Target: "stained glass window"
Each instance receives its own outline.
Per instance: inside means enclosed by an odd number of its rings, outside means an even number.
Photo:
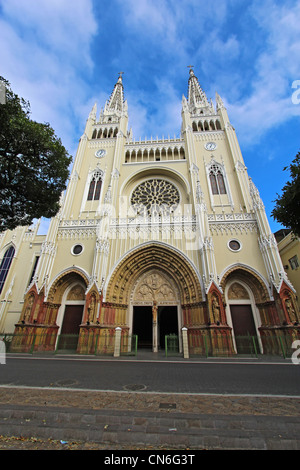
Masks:
[[[180,196],[176,187],[171,183],[162,179],[149,179],[140,184],[134,191],[131,198],[131,203],[138,214],[155,216],[162,215],[168,215],[176,209],[180,201]]]

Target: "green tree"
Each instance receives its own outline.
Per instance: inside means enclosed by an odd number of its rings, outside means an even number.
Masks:
[[[275,206],[271,214],[274,219],[292,231],[296,236],[300,236],[300,151],[289,166],[284,168],[284,172],[289,169],[290,173],[290,179],[283,188],[281,196],[279,194],[275,202]]]
[[[59,202],[62,191],[66,188],[66,184],[69,174],[69,166],[72,159],[53,130],[48,123],[41,124],[30,119],[30,104],[13,92],[8,81],[0,77],[1,84],[0,117],[0,232],[9,229],[11,230],[18,226],[30,225],[35,218],[45,217],[50,218],[57,214],[59,207]]]

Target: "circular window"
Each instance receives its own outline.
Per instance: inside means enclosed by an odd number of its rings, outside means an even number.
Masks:
[[[134,191],[131,198],[131,203],[138,214],[144,211],[150,216],[165,215],[169,215],[171,211],[174,211],[177,207],[180,201],[179,192],[173,184],[167,181],[159,179],[150,179],[140,184]]]
[[[80,244],[78,244],[72,247],[72,254],[77,255],[81,254],[83,250],[83,246]]]
[[[241,248],[241,243],[237,240],[230,240],[228,244],[229,249],[233,251],[239,251]]]

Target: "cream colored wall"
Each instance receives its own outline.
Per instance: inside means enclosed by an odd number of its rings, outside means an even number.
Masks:
[[[240,264],[248,266],[261,274],[268,281],[268,274],[265,267],[258,243],[258,237],[256,232],[252,232],[243,233],[238,233],[219,235],[213,236],[214,252],[216,261],[217,271],[220,274],[225,272],[231,266],[235,264]],[[242,247],[240,251],[233,251],[229,249],[228,244],[230,240],[238,240],[241,244]]]
[[[104,177],[101,192],[101,197],[102,201],[105,194],[110,183],[110,178],[112,170],[114,151],[113,142],[110,143],[110,147],[108,148],[106,143],[102,144],[102,143],[96,148],[90,148],[87,146],[82,163],[80,167],[80,176],[76,183],[76,187],[68,213],[66,218],[72,218],[74,221],[80,217],[83,218],[87,216],[89,212],[96,212],[98,209],[100,201],[87,201],[87,198],[83,199],[85,195],[85,191],[87,189],[87,183],[89,175],[91,172],[98,168],[104,172]],[[97,148],[105,148],[107,152],[106,156],[100,159],[95,157],[95,152]]]
[[[297,255],[300,264],[300,241],[299,237],[293,240],[291,232],[283,240],[278,243],[278,247],[281,258],[286,271],[291,282],[297,293],[297,301],[300,308],[300,267],[293,270],[290,265],[289,261],[293,256]]]
[[[235,164],[228,140],[224,131],[219,131],[217,132],[207,133],[203,135],[197,134],[194,136],[195,142],[195,146],[200,173],[200,181],[207,205],[210,212],[214,207],[215,213],[221,213],[223,209],[228,212],[232,212],[231,207],[232,202],[234,208],[233,212],[241,212],[241,208],[245,210],[243,196],[235,168]],[[227,180],[229,191],[227,195],[211,195],[209,187],[210,183],[207,176],[206,166],[210,164],[211,160],[214,160],[225,167],[225,177]],[[205,150],[204,144],[212,141],[217,143],[217,149],[213,151]],[[213,205],[211,205],[211,197],[213,201]]]
[[[59,239],[57,243],[57,250],[53,267],[51,273],[51,277],[49,280],[49,286],[57,276],[64,271],[74,266],[79,267],[89,275],[91,275],[92,271],[94,255],[95,243],[95,236],[88,238],[80,238]],[[72,247],[78,244],[83,245],[83,251],[78,255],[72,254]]]
[[[25,291],[27,290],[34,265],[36,256],[39,256],[42,244],[46,236],[37,236],[36,233],[28,232],[26,227],[19,227],[13,231],[9,231],[4,234],[2,241],[2,248],[0,254],[0,259],[2,258],[8,246],[12,243],[16,248],[15,256],[13,260],[1,294],[0,313],[0,332],[11,333],[14,331],[15,325],[19,320],[22,308]],[[10,295],[7,294],[11,287]]]

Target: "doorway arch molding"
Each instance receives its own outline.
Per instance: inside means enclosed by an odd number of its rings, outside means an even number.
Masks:
[[[71,284],[77,280],[83,282],[86,289],[89,284],[89,277],[87,273],[81,268],[73,266],[64,270],[57,275],[53,280],[49,288],[48,294],[45,301],[52,302],[61,303],[63,295],[65,291]]]
[[[260,303],[267,302],[271,300],[270,289],[265,279],[255,270],[249,266],[241,264],[236,264],[228,267],[225,272],[221,273],[220,280],[220,286],[224,296],[226,286],[229,281],[233,278],[239,279],[245,283],[250,289],[253,293],[256,303]],[[225,297],[224,300],[225,303]]]
[[[183,304],[197,303],[203,301],[203,289],[201,280],[195,268],[187,257],[181,252],[168,245],[161,242],[148,242],[129,251],[119,262],[114,268],[108,280],[105,292],[105,301],[120,304],[129,304],[132,290],[136,282],[143,274],[152,270],[157,270],[171,278],[176,286],[178,286],[180,301]]]

